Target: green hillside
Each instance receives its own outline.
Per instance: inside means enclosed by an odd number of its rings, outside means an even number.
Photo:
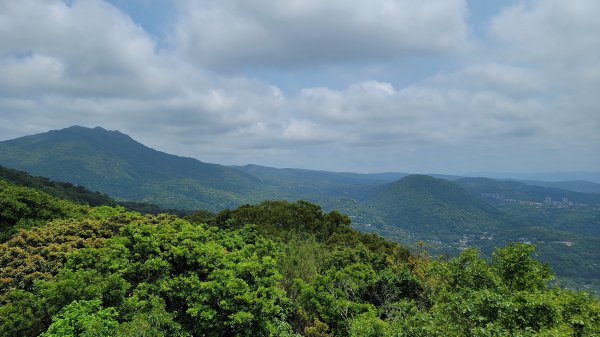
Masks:
[[[0,166],[0,178],[8,182],[21,186],[33,188],[44,192],[52,196],[63,199],[72,201],[81,204],[87,204],[92,206],[105,205],[115,205],[116,203],[112,198],[105,194],[97,192],[93,192],[82,186],[76,186],[67,182],[59,182],[53,181],[45,177],[41,177],[33,176],[25,172],[12,169]]]
[[[34,221],[37,226],[12,233],[0,245],[0,337],[160,336],[401,337],[525,336],[590,337],[600,334],[600,302],[589,294],[548,287],[553,275],[549,267],[533,258],[534,247],[526,244],[511,244],[495,250],[491,259],[482,258],[475,249],[467,249],[452,259],[435,259],[421,252],[412,253],[396,243],[352,230],[349,217],[337,212],[325,212],[317,205],[305,202],[269,201],[212,214],[204,211],[182,219],[172,215],[142,215],[107,206],[89,207],[54,198],[42,192],[0,181],[0,188],[3,214],[16,214],[16,222]],[[60,212],[74,208],[84,212]],[[28,205],[28,213],[21,212],[23,205]],[[49,204],[55,210],[47,213]]]
[[[474,194],[483,198],[514,218],[525,224],[577,234],[600,237],[600,194],[575,192],[561,189],[537,186],[532,186],[512,181],[500,181],[484,178],[465,178],[456,182]]]
[[[10,160],[18,169],[27,164],[28,170],[50,175],[54,179],[64,179],[70,183],[59,183],[13,170],[0,168],[0,175],[17,184],[36,188],[56,197],[94,206],[98,204],[123,205],[126,209],[155,214],[166,211],[163,207],[182,209],[204,209],[216,211],[271,199],[294,201],[301,199],[318,204],[326,210],[337,210],[349,216],[355,229],[378,234],[395,241],[410,245],[422,239],[431,253],[455,255],[467,247],[476,247],[489,256],[495,248],[514,241],[531,242],[540,247],[540,258],[553,266],[560,277],[569,277],[577,287],[593,286],[599,292],[600,270],[595,262],[600,258],[594,246],[600,234],[600,210],[596,205],[597,195],[481,178],[463,179],[453,176],[441,179],[420,175],[405,176],[400,173],[364,174],[269,168],[255,165],[232,167],[202,163],[193,159],[174,156],[150,149],[115,131],[73,127],[0,143],[0,164]],[[118,201],[109,201],[107,196],[73,184],[80,184],[116,197]],[[567,198],[573,205],[568,207],[554,202]],[[170,209],[169,213],[182,215],[186,213]],[[550,197],[553,203],[545,204],[546,197]],[[401,180],[389,181],[404,176]]]
[[[446,180],[423,175],[410,175],[395,182],[381,187],[378,193],[367,200],[367,204],[382,215],[388,225],[399,227],[429,238],[453,237],[467,234],[490,232],[507,225],[510,221],[506,215],[493,206],[481,200],[459,186]]]
[[[35,175],[42,175],[57,180],[85,186],[90,189],[97,190],[117,198],[154,203],[167,207],[180,208],[210,208],[215,210],[249,201],[248,196],[261,187],[257,178],[222,165],[203,163],[195,159],[176,156],[154,150],[135,141],[128,136],[116,131],[109,131],[99,128],[90,129],[76,126],[61,130],[57,130],[7,141],[0,142],[0,164],[12,168],[26,171]]]
[[[379,216],[379,221],[369,226],[357,225],[361,230],[377,233],[386,237],[409,244],[417,240],[424,240],[430,252],[454,255],[467,247],[475,247],[487,254],[491,254],[495,248],[515,241],[526,242],[537,245],[539,253],[538,258],[550,264],[559,276],[559,283],[578,288],[586,288],[600,293],[600,264],[600,252],[597,248],[600,241],[600,210],[593,207],[554,205],[544,205],[516,200],[502,202],[496,198],[481,198],[481,193],[496,194],[501,193],[526,200],[547,195],[567,195],[576,200],[593,201],[595,196],[561,190],[481,178],[461,179],[455,183],[422,175],[412,175],[380,188],[378,194],[368,201],[369,205]]]
[[[52,196],[39,190],[16,185],[10,183],[4,180],[0,179],[0,242],[5,241],[17,232],[18,229],[27,229],[41,225],[51,220],[59,218],[76,217],[81,217],[88,212],[89,207],[61,199]]]
[[[31,188],[45,193],[53,197],[70,201],[79,204],[93,206],[107,205],[114,206],[119,205],[130,211],[136,211],[144,214],[148,213],[152,214],[167,213],[182,215],[192,212],[184,209],[169,209],[161,207],[157,205],[143,202],[129,201],[122,200],[118,201],[103,193],[90,191],[90,190],[80,185],[76,185],[66,182],[60,182],[51,180],[45,177],[33,176],[25,172],[7,168],[0,166],[0,178],[9,183],[23,187]]]

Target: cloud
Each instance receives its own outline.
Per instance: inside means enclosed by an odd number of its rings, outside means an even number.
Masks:
[[[528,169],[599,167],[598,149],[600,143],[598,57],[589,50],[600,50],[595,32],[600,30],[591,14],[595,1],[532,1],[508,7],[490,21],[488,35],[470,50],[465,1],[301,1],[269,2],[247,1],[195,2],[181,0],[169,36],[160,42],[133,21],[128,14],[101,0],[59,1],[0,1],[0,135],[6,139],[76,124],[121,130],[153,148],[210,162],[243,164],[247,163],[327,169],[373,171],[395,170],[452,172],[500,169],[526,161]],[[407,55],[417,56],[437,54],[435,61],[423,61],[431,76],[411,77],[409,66],[397,68]],[[312,70],[298,90],[286,90],[279,85],[306,69]],[[278,69],[248,74],[241,68],[271,65]],[[336,82],[320,76],[317,69],[342,74]]]
[[[426,2],[415,0],[344,0],[240,1],[227,0],[218,2],[210,1],[183,1],[180,8],[184,15],[176,27],[176,48],[191,61],[203,66],[223,68],[254,66],[288,66],[324,64],[355,61],[370,61],[382,59],[395,59],[406,54],[433,53],[446,53],[464,49],[468,43],[467,28],[465,24],[466,4],[464,0],[435,0]]]
[[[24,130],[39,132],[72,124],[101,125],[125,131],[135,130],[156,144],[156,138],[149,135],[152,131],[157,132],[162,128],[179,140],[176,133],[184,129],[203,135],[212,136],[268,120],[264,114],[269,113],[286,98],[275,86],[241,77],[225,77],[212,75],[184,62],[171,53],[157,50],[155,40],[117,8],[100,0],[85,0],[72,2],[36,0],[0,2],[0,73],[0,110],[3,117],[10,116],[12,123],[21,123],[21,129],[5,133],[6,137]]]
[[[425,86],[412,86],[397,91],[390,83],[369,82],[354,84],[345,90],[337,91],[323,88],[305,89],[295,102],[305,117],[310,117],[312,122],[347,136],[338,138],[334,141],[355,145],[376,147],[426,143],[441,144],[458,144],[481,141],[490,139],[495,141],[498,137],[513,134],[525,135],[516,131],[525,128],[535,129],[543,110],[542,103],[531,98],[517,98],[489,91],[458,90],[451,88],[437,88]],[[353,135],[360,136],[353,140]]]
[[[153,76],[147,69],[148,65],[156,66],[155,43],[141,28],[133,23],[130,18],[103,1],[76,1],[70,4],[59,1],[22,0],[24,1],[3,1],[1,5],[0,18],[1,23],[0,30],[0,54],[2,58],[2,67],[10,70],[2,79],[1,87],[11,87],[14,93],[17,88],[22,96],[30,96],[32,92],[43,90],[48,94],[70,92],[80,95],[106,95],[117,96],[124,91],[129,96],[149,91],[147,78]],[[13,81],[22,85],[12,86]]]
[[[40,90],[51,87],[58,84],[62,78],[66,66],[64,62],[55,57],[37,54],[33,54],[23,57],[6,57],[0,59],[0,69],[4,70],[3,75],[0,79],[0,91],[4,94],[9,94],[16,95],[26,93],[29,95],[34,94]],[[35,82],[35,87],[32,86]]]
[[[450,73],[441,73],[428,80],[430,84],[440,86],[451,86],[474,90],[485,89],[515,94],[526,95],[531,95],[546,90],[546,80],[542,74],[534,69],[505,63],[489,62],[468,65],[457,71]]]
[[[600,2],[583,0],[566,1],[552,0],[521,1],[505,9],[490,22],[489,29],[490,39],[494,42],[498,56],[506,62],[523,64],[533,76],[529,78],[543,78],[544,87],[536,92],[537,96],[543,97],[544,113],[539,122],[545,126],[548,145],[554,148],[562,148],[564,152],[586,149],[592,153],[600,153],[600,132],[599,134],[600,118],[596,107],[600,105],[600,98],[597,94],[600,90],[600,55],[596,51],[600,50],[600,38],[597,33],[600,29],[600,22],[596,15],[600,10]],[[597,154],[590,154],[594,160],[600,159]]]
[[[600,57],[597,51],[600,50],[600,39],[597,33],[600,29],[600,21],[597,16],[600,11],[600,1],[580,0],[567,1],[555,0],[533,1],[521,1],[514,5],[509,7],[491,21],[489,28],[490,35],[497,43],[503,54],[510,59],[540,66],[558,76],[570,81],[582,81],[589,84],[600,82]]]

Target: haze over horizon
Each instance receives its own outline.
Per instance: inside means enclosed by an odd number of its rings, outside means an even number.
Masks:
[[[439,173],[600,171],[600,39],[599,2],[591,0],[466,1],[448,0],[316,1],[153,1],[151,6],[143,0],[0,1],[0,141],[75,125],[120,131],[157,150],[219,164],[248,164],[338,171]]]

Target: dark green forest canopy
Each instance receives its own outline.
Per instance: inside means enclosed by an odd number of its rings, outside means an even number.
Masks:
[[[58,198],[72,201],[81,204],[87,204],[92,206],[109,205],[116,205],[115,201],[107,195],[99,192],[93,192],[82,186],[78,186],[67,182],[57,182],[44,177],[39,177],[33,176],[25,172],[12,169],[0,166],[0,178],[8,182],[21,186],[33,188]]]
[[[350,218],[338,212],[325,212],[317,205],[306,202],[268,201],[216,213],[198,212],[183,219],[173,215],[145,215],[110,206],[90,207],[55,198],[41,191],[0,182],[2,206],[2,233],[7,238],[0,246],[0,336],[598,336],[600,332],[600,302],[589,294],[548,287],[553,275],[550,268],[534,259],[534,247],[526,244],[512,244],[496,250],[491,259],[484,259],[475,249],[466,249],[457,257],[448,260],[433,258],[421,251],[409,252],[406,248],[373,235],[360,233],[350,228]]]
[[[45,177],[33,176],[26,172],[0,166],[0,180],[19,186],[31,188],[45,193],[53,197],[70,201],[79,204],[93,206],[122,206],[131,211],[154,214],[167,213],[182,215],[191,213],[191,211],[176,209],[166,209],[150,203],[131,201],[119,201],[115,200],[106,194],[90,190],[80,185],[74,185],[68,182],[64,182],[54,181]]]

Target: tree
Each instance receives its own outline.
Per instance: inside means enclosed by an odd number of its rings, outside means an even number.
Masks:
[[[543,264],[533,258],[532,255],[535,249],[533,245],[518,243],[509,243],[506,247],[496,249],[493,254],[492,265],[496,272],[511,291],[520,291],[524,290],[531,291],[539,291],[547,288],[547,282],[555,277],[547,264]]]
[[[53,318],[53,322],[45,333],[39,335],[42,337],[102,337],[114,335],[118,328],[117,313],[114,308],[102,308],[100,300],[92,300],[90,301],[75,301],[67,306],[57,315]]]

